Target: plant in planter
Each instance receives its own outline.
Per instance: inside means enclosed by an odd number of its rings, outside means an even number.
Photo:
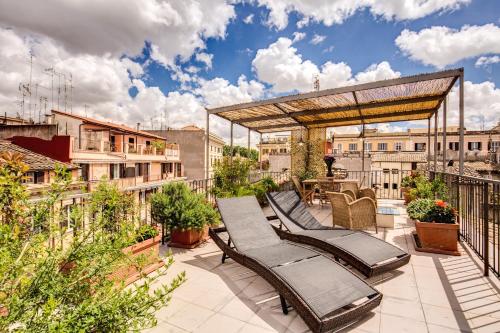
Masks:
[[[269,192],[276,191],[280,188],[274,181],[271,177],[264,177],[264,178],[248,187],[248,194],[245,194],[244,195],[255,195],[260,205],[266,205],[267,201],[265,194]],[[243,195],[243,193],[238,193],[242,195]]]
[[[459,255],[457,244],[459,226],[456,222],[457,215],[455,210],[442,200],[422,199],[416,199],[409,204],[407,210],[409,217],[415,220],[416,230],[422,250],[429,252],[445,253]]]
[[[151,210],[153,218],[157,221],[163,224],[170,230],[171,240],[170,246],[189,248],[196,247],[208,237],[208,226],[219,225],[219,218],[217,213],[213,207],[207,202],[203,196],[193,193],[184,182],[172,182],[163,186],[161,192],[155,193],[151,198]]]

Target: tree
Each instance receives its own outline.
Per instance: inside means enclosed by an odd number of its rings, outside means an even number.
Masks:
[[[104,215],[73,235],[72,239],[63,242],[58,222],[61,214],[54,206],[54,202],[61,199],[68,183],[68,172],[63,168],[56,168],[56,178],[47,194],[47,198],[30,206],[26,189],[22,184],[23,173],[28,169],[19,156],[3,156],[0,162],[0,203],[11,205],[2,215],[0,226],[0,331],[55,332],[122,332],[135,331],[156,325],[155,311],[168,303],[174,289],[184,281],[185,277],[183,273],[175,277],[170,284],[162,286],[153,291],[151,285],[164,274],[173,261],[170,255],[164,267],[152,275],[146,277],[133,287],[125,288],[124,283],[110,279],[110,274],[121,265],[132,262],[140,271],[142,262],[135,261],[121,250],[138,236],[130,221],[124,220],[120,228],[111,232],[106,228],[112,215]],[[33,232],[33,220],[43,226],[38,232]],[[58,236],[62,242],[51,242]]]
[[[239,156],[250,159],[251,161],[256,162],[258,161],[258,157],[259,153],[256,149],[250,148],[250,151],[247,147],[237,146],[233,146],[233,156],[239,155]],[[223,156],[230,156],[231,147],[228,145],[224,145],[223,150]]]

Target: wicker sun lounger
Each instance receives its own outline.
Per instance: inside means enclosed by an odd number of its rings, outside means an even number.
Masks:
[[[282,192],[275,192],[267,194],[268,201],[281,223],[279,228],[273,227],[282,239],[313,246],[332,254],[354,267],[367,277],[373,276],[402,266],[408,263],[410,259],[410,255],[397,247],[371,235],[363,231],[357,231],[340,228],[335,228],[324,226],[314,218],[294,191],[286,191]],[[282,229],[283,224],[287,230]]]
[[[281,240],[271,227],[263,213],[255,197],[238,197],[240,198],[217,199],[218,206],[225,228],[210,229],[210,236],[224,253],[222,262],[228,257],[254,271],[274,287],[280,296],[283,313],[287,315],[289,306],[293,307],[313,332],[324,332],[348,325],[380,304],[382,295],[353,273],[329,257],[306,246]],[[225,232],[230,236],[227,242],[220,235]]]

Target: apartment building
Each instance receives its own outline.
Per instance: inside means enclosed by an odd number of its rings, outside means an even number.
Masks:
[[[213,177],[213,171],[215,166],[223,157],[223,148],[225,144],[224,139],[210,132],[209,141],[209,166],[206,165],[206,159],[205,130],[195,125],[189,125],[178,129],[170,128],[163,130],[148,130],[148,132],[166,139],[168,143],[178,145],[182,152],[184,168],[184,174],[189,180],[202,179],[206,178],[206,169],[208,166],[209,177]]]
[[[257,148],[262,155],[262,161],[268,161],[270,155],[275,155],[282,154],[286,155],[291,153],[291,144],[290,135],[274,135],[276,136],[262,138],[261,143],[257,144]]]
[[[366,129],[364,137],[365,154],[371,154],[375,152],[405,151],[428,152],[428,146],[427,129],[409,129],[404,132],[379,132],[375,129]],[[500,150],[500,124],[489,130],[479,131],[465,131],[465,161],[490,160],[497,163]],[[437,148],[438,156],[442,157],[444,148],[447,154],[447,159],[458,160],[459,142],[459,136],[458,127],[447,127],[446,134],[446,148],[443,147],[443,132],[442,128],[438,128]],[[355,134],[335,134],[334,141],[333,153],[338,154],[358,154],[362,151],[363,140],[358,132]],[[430,151],[432,156],[434,152],[434,139],[433,135],[434,131],[431,129]],[[331,153],[331,142],[328,146]]]
[[[130,191],[159,184],[165,181],[183,177],[183,169],[178,145],[168,144],[164,138],[136,129],[126,126],[53,110],[47,120],[48,124],[39,126],[55,126],[57,134],[46,140],[36,136],[26,136],[26,130],[22,131],[23,136],[12,136],[9,140],[18,145],[54,159],[64,162],[73,164],[79,167],[79,178],[88,183],[89,190],[93,189],[101,179],[108,179],[117,184],[119,188]],[[40,132],[31,129],[31,133]],[[39,125],[29,125],[35,127]]]
[[[57,165],[64,167],[71,173],[73,184],[69,186],[73,190],[78,190],[82,183],[78,181],[78,167],[75,165],[58,161],[43,155],[31,151],[6,140],[0,140],[0,154],[6,153],[17,154],[21,156],[22,162],[28,166],[28,170],[23,181],[32,197],[38,196],[49,189],[50,185],[55,180],[55,171]]]

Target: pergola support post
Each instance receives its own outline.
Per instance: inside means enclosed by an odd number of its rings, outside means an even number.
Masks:
[[[447,131],[447,98],[446,96],[443,102],[443,136],[442,143],[443,163],[443,172],[446,172],[447,162],[447,137],[446,139]]]
[[[250,151],[251,135],[251,131],[249,128],[248,130],[247,143],[247,147],[248,153],[247,151],[248,157],[249,158],[250,156]]]
[[[209,128],[209,120],[210,114],[207,110],[206,117],[206,125],[205,144],[205,166],[206,164],[205,173],[205,178],[208,179],[209,179],[209,163],[210,159],[209,154],[209,138],[210,140],[209,133],[210,133]],[[208,195],[208,191],[206,191],[207,196]]]
[[[433,150],[434,154],[433,159],[434,167],[434,171],[437,172],[437,165],[438,143],[438,110],[436,110],[436,112],[434,114],[434,145]]]
[[[431,121],[429,116],[428,120],[428,124],[427,139],[427,170],[430,171],[430,135]]]
[[[262,133],[260,133],[259,142],[259,169],[262,174]]]
[[[365,126],[363,123],[362,128],[362,175],[363,173],[362,179],[364,179],[365,165]]]
[[[234,124],[235,123],[231,122],[230,127],[230,162],[232,165],[233,159],[233,152],[234,154],[233,145],[233,130]]]
[[[464,74],[462,69],[459,79],[459,175],[463,175],[464,171]]]

